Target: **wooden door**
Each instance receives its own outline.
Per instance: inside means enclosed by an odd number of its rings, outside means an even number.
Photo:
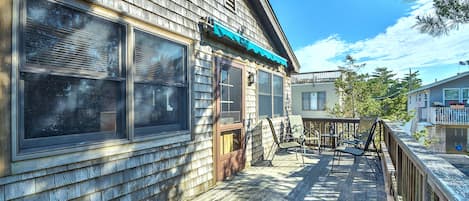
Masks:
[[[215,60],[215,74],[214,85],[216,109],[215,110],[215,146],[216,164],[215,162],[216,177],[218,181],[223,180],[227,177],[229,177],[234,173],[243,169],[245,165],[245,138],[243,121],[244,119],[244,81],[243,65],[226,59],[217,57]]]

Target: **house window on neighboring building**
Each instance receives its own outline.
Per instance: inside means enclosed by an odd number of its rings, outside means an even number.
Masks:
[[[284,108],[283,99],[283,77],[279,76],[263,71],[258,71],[258,108],[259,116],[262,117],[283,116],[283,106]]]
[[[462,91],[462,102],[465,103],[466,106],[469,106],[469,88],[463,88]]]
[[[445,105],[448,106],[452,103],[458,103],[460,100],[460,90],[456,88],[452,89],[445,89],[443,90],[444,102]]]
[[[80,143],[86,140],[94,140],[110,138],[118,138],[123,133],[119,123],[122,119],[124,98],[121,88],[125,82],[121,69],[120,55],[121,49],[121,35],[124,29],[122,25],[54,3],[42,0],[38,1],[28,0],[26,4],[26,17],[23,21],[22,34],[22,58],[19,69],[20,74],[18,83],[19,97],[19,121],[20,149],[32,149],[44,146],[54,146],[59,144]]]
[[[236,0],[225,0],[225,7],[229,10],[233,12],[235,11],[236,7]]]
[[[134,61],[135,65],[134,90],[134,123],[136,135],[140,135],[160,133],[164,131],[171,131],[187,129],[187,118],[188,112],[187,108],[188,102],[187,95],[188,91],[186,75],[186,47],[173,42],[145,32],[136,30],[135,33],[135,44]]]
[[[322,91],[323,92],[303,92],[302,95],[302,106],[303,110],[308,111],[323,111],[327,108],[325,107],[326,99],[326,92]]]

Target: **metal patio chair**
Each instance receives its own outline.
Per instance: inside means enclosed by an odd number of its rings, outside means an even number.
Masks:
[[[342,141],[342,143],[353,145],[359,147],[357,146],[362,146],[365,144],[369,134],[371,133],[369,132],[372,127],[378,120],[378,118],[376,117],[361,117],[359,123],[358,128],[355,135],[353,139],[347,139]]]
[[[304,125],[303,123],[303,119],[301,115],[291,115],[290,117],[289,115],[289,120],[291,133],[291,137],[302,140],[299,142],[303,145],[304,151],[304,155],[305,153],[305,147],[306,141],[317,141],[318,148],[318,152],[320,152],[321,139],[318,131],[311,128],[307,129]]]
[[[280,142],[278,138],[272,121],[271,118],[267,118],[271,131],[274,142],[277,146],[278,147],[277,151],[273,151],[273,156],[270,163],[272,166],[272,161],[274,160],[276,152],[279,150],[287,150],[292,148],[296,148],[296,157],[298,160],[298,152],[302,147],[304,150],[304,135],[302,132],[302,128],[295,127],[295,132],[291,133],[292,137],[291,141]],[[304,157],[302,153],[302,161],[304,167]]]
[[[334,160],[335,162],[337,155],[338,157],[338,166],[340,163],[340,158],[342,153],[349,154],[353,155],[355,160],[357,156],[358,157],[364,156],[366,162],[371,169],[374,170],[371,166],[371,165],[366,156],[366,152],[370,151],[369,150],[369,147],[373,140],[375,135],[374,135],[376,127],[378,122],[376,120],[372,125],[368,132],[367,138],[363,147],[364,148],[361,148],[356,146],[350,147],[352,146],[342,146],[335,149],[332,161],[332,166],[330,172],[333,173],[334,165]],[[375,171],[372,172],[375,174]],[[376,179],[376,174],[375,177]]]

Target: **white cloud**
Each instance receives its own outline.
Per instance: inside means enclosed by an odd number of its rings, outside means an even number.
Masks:
[[[322,70],[337,66],[337,61],[333,60],[336,56],[342,54],[350,49],[345,41],[341,40],[338,36],[334,35],[322,40],[318,41],[311,45],[307,46],[295,51],[296,56],[298,57],[302,67],[301,71],[306,72],[314,70],[317,71],[318,67]]]
[[[419,0],[412,8],[408,16],[400,18],[394,25],[390,26],[383,32],[371,38],[354,42],[348,42],[341,39],[338,35],[334,35],[297,50],[295,52],[302,66],[302,72],[336,69],[338,65],[343,65],[343,61],[344,55],[349,54],[361,62],[367,63],[365,71],[371,71],[377,67],[387,67],[392,69],[397,72],[402,71],[411,67],[429,67],[443,65],[453,64],[457,65],[458,61],[469,58],[469,25],[461,25],[458,30],[452,30],[448,36],[432,37],[426,34],[422,34],[417,30],[411,27],[415,24],[415,17],[432,11],[432,0]]]

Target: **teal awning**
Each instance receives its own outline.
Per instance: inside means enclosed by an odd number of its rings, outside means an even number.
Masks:
[[[271,51],[264,48],[252,41],[235,32],[223,25],[219,22],[215,20],[213,20],[213,33],[217,36],[221,38],[225,37],[239,44],[247,49],[272,61],[287,67],[287,60]]]

